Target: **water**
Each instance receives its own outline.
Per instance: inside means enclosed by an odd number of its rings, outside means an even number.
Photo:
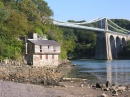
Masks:
[[[103,82],[109,81],[110,82],[113,84],[119,85],[120,84],[126,85],[130,84],[130,60],[113,60],[109,61],[101,60],[72,60],[72,62],[74,65],[75,63],[78,68],[83,68],[78,70],[80,71],[78,71],[79,73],[88,74],[88,73],[93,74],[96,76],[98,81]],[[92,79],[91,79],[89,80],[94,80]]]

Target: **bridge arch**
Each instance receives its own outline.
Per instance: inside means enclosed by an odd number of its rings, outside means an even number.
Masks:
[[[116,58],[116,51],[115,40],[113,35],[110,35],[110,41],[111,53],[113,59]]]
[[[116,59],[118,55],[118,54],[121,50],[121,40],[117,35],[116,40],[116,56],[117,54]]]
[[[122,38],[122,46],[125,46],[126,44],[126,42],[125,38]]]

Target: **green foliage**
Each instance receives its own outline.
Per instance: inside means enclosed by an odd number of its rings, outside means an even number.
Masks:
[[[114,22],[121,27],[125,29],[130,30],[130,21],[125,19],[112,19],[113,23]]]
[[[31,33],[36,32],[40,34],[40,35],[47,34],[49,33],[47,31],[45,34],[44,29],[45,27],[45,30],[47,26],[41,21],[44,20],[43,17],[44,16],[50,20],[52,19],[49,19],[49,16],[53,15],[52,11],[51,10],[48,6],[46,2],[42,0],[0,0],[0,21],[1,19],[0,26],[0,59],[4,59],[7,58],[11,59],[15,59],[19,58],[22,54],[22,49],[24,45],[24,41],[19,39],[22,37],[25,37],[27,34],[31,32]],[[51,29],[49,26],[48,29]],[[58,35],[57,36],[58,38]]]
[[[60,58],[63,59],[67,58],[67,56],[71,57],[72,58],[76,57],[79,58],[85,57],[94,56],[96,40],[96,34],[92,32],[88,31],[87,32],[83,30],[64,28],[60,28],[54,25],[53,24],[52,19],[50,19],[50,16],[53,16],[53,12],[48,5],[44,0],[0,0],[0,21],[1,19],[0,26],[0,59],[10,58],[11,59],[16,59],[20,56],[22,55],[22,49],[24,45],[24,41],[19,39],[24,37],[29,33],[33,33],[35,32],[42,36],[46,34],[48,39],[52,39],[60,43],[61,47],[61,51]],[[113,20],[113,21],[123,28],[130,29],[130,22],[126,20],[115,20],[117,19]],[[68,22],[80,23],[85,22],[87,22],[85,20],[77,21],[72,20],[68,20]],[[129,47],[128,45],[123,49],[127,52],[129,52]],[[97,22],[90,25],[93,26],[97,26]]]
[[[95,53],[96,38],[96,34],[93,32],[87,31],[87,32],[84,30],[76,30],[75,28],[74,32],[77,37],[77,40],[75,48],[73,54],[74,57],[75,55],[75,58],[82,58],[89,57],[93,57]]]
[[[8,19],[8,18],[10,14],[9,12],[5,7],[1,1],[0,4],[0,21],[2,22]]]
[[[78,21],[72,20],[68,20],[67,22],[78,23],[82,23],[87,21],[85,20]]]
[[[47,3],[43,0],[33,0],[31,1],[35,3],[35,6],[36,4],[42,16],[44,16],[48,17],[53,15],[52,9],[51,11],[50,8]]]
[[[76,43],[75,42],[77,39],[76,35],[74,34],[73,30],[68,28],[69,29],[62,28],[63,34],[63,45],[64,43],[63,47],[69,52],[69,51],[73,51],[75,47]]]
[[[1,18],[0,28],[1,32],[0,33],[0,40],[1,45],[0,48],[0,59],[3,59],[7,57],[11,59],[15,59],[19,57],[22,53],[23,43],[25,42],[19,40],[20,37],[24,37],[29,33],[37,32],[40,36],[43,36],[45,34],[46,34],[48,39],[52,39],[55,40],[60,43],[61,47],[61,51],[60,58],[63,59],[67,58],[67,56],[74,56],[77,51],[83,50],[83,54],[86,49],[93,49],[95,44],[94,35],[91,33],[86,32],[81,30],[70,29],[66,28],[60,28],[54,25],[53,24],[51,19],[50,18],[53,14],[52,10],[50,8],[47,3],[43,0],[0,0],[0,20]],[[75,22],[77,23],[86,22],[85,20],[79,21],[69,20],[69,22]],[[78,47],[80,44],[80,48]]]
[[[35,30],[36,34],[37,32],[39,36],[40,35],[42,38],[43,34],[42,29],[38,27],[36,27]]]
[[[63,46],[62,44],[61,47],[61,52],[59,57],[61,58],[59,59],[65,59],[69,56],[67,56],[67,51]]]
[[[96,34],[92,32],[88,32],[90,31],[86,32],[85,30],[72,29],[68,28],[62,28],[63,34],[63,40],[64,40],[63,42],[64,46],[63,44],[64,49],[66,49],[68,57],[71,58],[77,58],[90,57],[94,56],[95,52],[96,36]]]
[[[119,52],[119,56],[125,57],[129,57],[130,59],[130,39],[128,42],[127,40],[125,47],[124,45],[120,53]]]

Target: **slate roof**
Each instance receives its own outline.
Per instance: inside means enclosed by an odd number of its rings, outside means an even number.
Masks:
[[[39,40],[29,39],[27,40],[36,45],[51,45],[60,46],[60,44],[53,40]]]

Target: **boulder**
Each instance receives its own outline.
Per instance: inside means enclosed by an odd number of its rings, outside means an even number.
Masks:
[[[101,85],[102,84],[96,83],[96,88],[102,88]]]
[[[108,89],[111,85],[109,81],[106,82],[106,86]]]
[[[125,91],[126,89],[126,87],[121,85],[117,87],[117,90],[120,91]]]
[[[110,89],[109,88],[105,88],[104,91],[109,91]]]
[[[100,95],[102,96],[100,97],[109,97],[104,93]]]
[[[83,87],[85,85],[81,84],[80,87]]]
[[[118,96],[118,94],[117,90],[113,90],[112,92],[112,96]]]
[[[110,87],[110,90],[117,90],[117,86],[113,85]]]

